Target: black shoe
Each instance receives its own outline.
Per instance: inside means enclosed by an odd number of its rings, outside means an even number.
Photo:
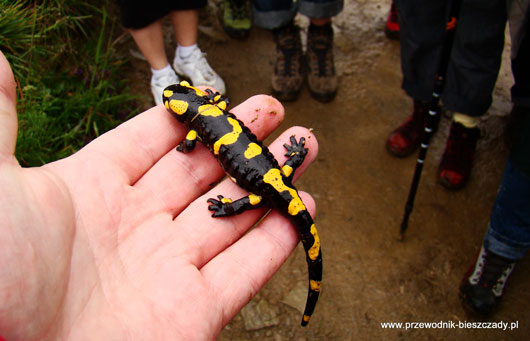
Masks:
[[[465,308],[479,315],[486,316],[492,313],[502,299],[504,288],[509,277],[515,266],[515,261],[502,257],[485,250],[483,245],[475,261],[466,274],[461,284],[460,289],[459,296]]]

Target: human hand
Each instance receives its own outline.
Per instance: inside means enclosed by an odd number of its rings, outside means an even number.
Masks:
[[[52,339],[213,339],[238,311],[247,303],[278,269],[296,246],[298,239],[294,229],[286,218],[273,211],[257,227],[247,232],[266,211],[256,209],[231,218],[212,218],[206,200],[221,194],[235,198],[243,196],[245,192],[226,179],[212,188],[225,174],[217,162],[201,144],[190,154],[178,153],[174,147],[186,136],[185,128],[170,116],[162,106],[154,107],[98,138],[71,157],[37,168],[21,168],[14,156],[16,137],[15,83],[7,62],[2,54],[0,60],[0,253],[0,334],[9,340]],[[270,96],[255,96],[231,110],[262,139],[279,125],[283,117],[283,107]],[[291,135],[305,136],[309,153],[298,175],[315,159],[318,147],[315,139],[308,130],[297,127],[288,130],[271,144],[270,149],[281,163],[285,159],[283,145]],[[314,203],[308,195],[301,194],[310,212],[314,214]]]

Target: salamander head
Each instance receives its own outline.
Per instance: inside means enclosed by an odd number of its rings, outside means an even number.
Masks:
[[[197,113],[197,108],[202,105],[210,102],[208,94],[192,86],[187,81],[182,81],[178,84],[169,85],[163,92],[163,103],[170,113],[180,122],[185,122],[193,119],[193,118]]]

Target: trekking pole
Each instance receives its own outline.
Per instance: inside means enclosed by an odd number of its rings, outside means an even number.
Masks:
[[[414,201],[420,179],[430,140],[436,125],[438,117],[440,113],[439,103],[442,90],[443,90],[445,77],[450,58],[457,22],[458,22],[461,0],[452,0],[450,6],[449,19],[446,28],[444,40],[442,47],[441,56],[436,76],[427,119],[425,128],[424,129],[425,133],[420,149],[410,189],[400,230],[400,236],[402,240],[408,225],[408,221],[413,209]]]

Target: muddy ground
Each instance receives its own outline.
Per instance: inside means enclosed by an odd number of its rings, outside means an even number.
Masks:
[[[336,68],[340,78],[338,97],[325,105],[311,98],[306,86],[296,102],[285,103],[286,119],[275,136],[289,126],[300,125],[313,128],[320,144],[319,158],[297,183],[299,189],[312,193],[317,203],[316,221],[321,236],[324,258],[324,289],[311,323],[305,328],[298,326],[306,296],[307,270],[301,246],[250,304],[221,333],[220,340],[262,339],[267,340],[437,339],[522,339],[530,330],[530,280],[528,259],[519,264],[513,274],[499,312],[488,321],[518,322],[518,329],[511,331],[484,329],[382,329],[382,322],[479,322],[463,310],[458,298],[458,284],[479,248],[500,181],[507,153],[503,138],[503,131],[510,108],[509,89],[513,81],[507,55],[494,95],[494,104],[481,122],[482,135],[471,180],[466,188],[456,192],[448,191],[436,182],[436,169],[445,145],[450,120],[445,116],[430,148],[406,238],[403,242],[398,240],[398,232],[415,164],[416,155],[403,159],[394,158],[385,151],[384,143],[387,136],[411,111],[411,102],[401,90],[400,42],[388,40],[382,31],[391,0],[346,0],[344,11],[334,20]],[[246,41],[233,40],[224,34],[214,15],[215,1],[211,1],[209,8],[201,14],[200,45],[214,69],[224,78],[232,103],[238,103],[255,94],[270,93],[270,76],[272,71],[274,46],[270,32],[254,28]],[[143,109],[150,107],[149,70],[145,62],[132,57],[134,91],[147,94]],[[168,29],[168,52],[172,59],[173,37]],[[135,50],[130,37],[120,43]],[[308,25],[303,17],[297,19],[302,26]]]

